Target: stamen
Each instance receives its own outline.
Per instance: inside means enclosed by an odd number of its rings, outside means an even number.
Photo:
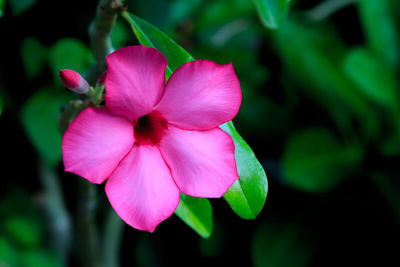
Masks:
[[[141,145],[157,145],[162,139],[168,127],[167,120],[162,116],[160,112],[156,111],[152,112],[139,118],[136,122],[134,126],[134,134],[136,142]]]

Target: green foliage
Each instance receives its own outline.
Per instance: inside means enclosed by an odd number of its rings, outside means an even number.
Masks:
[[[194,0],[190,1],[184,0],[175,0],[170,3],[170,7],[168,11],[167,23],[173,26],[178,24],[178,23],[188,19],[202,6],[203,2],[203,0]]]
[[[17,266],[18,260],[18,252],[16,248],[11,244],[7,238],[0,236],[0,266]]]
[[[390,68],[370,51],[360,48],[359,49],[355,49],[348,53],[344,61],[344,71],[355,84],[357,84],[363,94],[374,102],[390,108],[399,109],[399,100],[400,102],[399,94],[397,90],[397,82],[394,74]]]
[[[36,38],[32,37],[28,37],[24,39],[24,40],[21,46],[21,56],[25,71],[27,78],[30,79],[36,78],[42,70],[46,62],[47,50]]]
[[[119,18],[113,28],[111,36],[111,41],[114,48],[114,49],[118,49],[122,47],[126,46],[130,38],[129,30],[125,23],[121,22],[121,21]]]
[[[197,12],[199,17],[196,22],[196,26],[201,29],[221,28],[221,26],[231,23],[239,18],[243,17],[252,16],[255,11],[254,5],[248,0],[220,0],[218,1],[210,1],[207,5],[203,5],[204,8],[198,7],[201,12]]]
[[[298,20],[292,19],[288,19],[274,35],[275,44],[287,71],[300,82],[301,88],[295,83],[295,87],[302,90],[314,100],[314,102],[329,113],[335,121],[342,133],[349,135],[352,131],[351,120],[356,119],[363,129],[366,139],[376,134],[379,124],[374,113],[369,106],[366,97],[360,91],[350,78],[344,72],[342,66],[345,55],[347,54],[348,48],[340,39],[330,24],[325,24],[318,26],[306,26]],[[297,40],[289,45],[287,45],[288,40]]]
[[[0,18],[3,16],[5,0],[0,0]]]
[[[253,0],[254,3],[261,21],[265,27],[272,29],[278,29],[281,24],[285,18],[289,10],[290,0]]]
[[[382,0],[378,1],[374,0],[359,0],[357,3],[364,31],[367,38],[369,47],[386,63],[388,63],[392,66],[398,67],[400,63],[400,40],[398,28],[396,25],[394,11],[391,7],[390,0]]]
[[[48,248],[44,238],[45,232],[44,233],[45,226],[42,221],[41,215],[33,204],[32,199],[27,193],[21,190],[11,190],[6,195],[0,199],[0,266],[19,266],[23,267],[44,266],[52,266],[59,267],[64,266],[61,260],[54,251]]]
[[[225,199],[234,211],[241,217],[245,219],[255,219],[256,217],[261,211],[263,207],[267,196],[268,188],[267,178],[264,170],[251,149],[235,129],[232,122],[229,122],[220,126],[227,133],[232,136],[235,144],[235,155],[238,172],[240,177],[230,188],[224,196]]]
[[[363,156],[362,149],[356,145],[342,145],[332,133],[324,129],[314,128],[316,129],[308,129],[292,136],[286,145],[282,160],[284,179],[289,185],[302,191],[314,193],[322,193],[330,190],[339,184],[356,166],[360,164]]]
[[[27,135],[39,153],[49,164],[53,166],[59,162],[61,158],[61,141],[62,137],[57,124],[57,119],[62,105],[68,101],[68,97],[65,95],[52,94],[50,90],[42,90],[39,91],[29,98],[22,108],[21,115],[22,124]]]
[[[38,0],[7,0],[11,9],[12,13],[14,16],[18,16],[20,15],[33,6],[37,1]]]
[[[37,250],[32,250],[22,253],[21,261],[23,262],[23,266],[26,267],[35,267],[39,266],[44,267],[60,267],[64,266],[60,257],[59,257],[53,252],[47,249],[35,249]]]
[[[288,266],[295,267],[302,267],[308,266],[313,253],[312,247],[309,241],[304,238],[301,229],[300,225],[292,223],[270,221],[263,224],[256,230],[252,244],[252,259],[255,267],[284,267]]]
[[[53,73],[54,79],[57,84],[61,84],[59,77],[59,70],[66,69],[71,69],[79,73],[84,73],[93,61],[91,53],[87,46],[79,40],[70,38],[64,38],[59,40],[49,49],[49,62],[51,69]]]
[[[32,248],[38,246],[41,240],[41,235],[42,233],[40,228],[36,221],[32,221],[24,216],[15,216],[13,217],[8,217],[5,221],[3,226],[5,229],[5,231],[12,240],[21,247]]]
[[[180,201],[179,205],[175,211],[175,214],[200,235],[204,238],[208,238],[211,235],[213,228],[212,207],[208,199],[202,198],[197,198],[185,195],[181,193]]]
[[[233,139],[238,146],[235,153],[236,161],[238,165],[239,181],[235,183],[233,187],[228,194],[227,198],[228,203],[239,216],[248,219],[254,218],[261,210],[265,201],[267,193],[267,181],[265,173],[250,148],[240,136],[235,129],[230,121],[227,125],[222,127]],[[155,27],[141,19],[129,13],[123,13],[122,15],[131,26],[140,43],[148,46],[157,48],[160,52],[164,54],[168,61],[169,67],[167,67],[167,77],[169,77],[173,71],[184,63],[195,59],[192,56],[165,34]]]
[[[0,98],[0,116],[2,114],[3,110],[3,101],[1,97]]]

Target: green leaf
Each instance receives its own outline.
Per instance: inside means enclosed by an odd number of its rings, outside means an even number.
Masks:
[[[90,66],[93,61],[92,55],[89,49],[85,44],[80,41],[76,39],[68,38],[64,38],[59,40],[50,48],[49,55],[49,63],[56,83],[61,84],[59,77],[59,70],[66,69],[71,69],[77,72],[82,73]]]
[[[196,13],[188,17],[197,17],[193,21],[195,24],[195,28],[201,30],[205,30],[209,29],[216,28],[222,29],[226,23],[230,23],[241,18],[253,16],[255,12],[255,6],[251,1],[247,0],[220,0],[216,1],[209,1],[206,6],[201,2],[199,7],[197,7]],[[232,25],[233,28],[240,27],[236,25]],[[200,39],[199,41],[201,42],[204,40]],[[193,1],[185,1],[188,2],[195,2]],[[253,28],[251,27],[245,27],[248,28]]]
[[[129,36],[128,34],[130,30],[129,29],[126,25],[125,23],[121,22],[121,20],[117,20],[117,21],[112,30],[111,38],[111,42],[112,42],[114,48],[117,49],[126,46],[129,40]]]
[[[15,216],[6,219],[4,223],[4,227],[6,232],[13,241],[19,245],[26,248],[32,248],[36,246],[40,243],[41,239],[41,230],[38,224],[30,218],[28,217]]]
[[[383,60],[374,53],[369,50],[361,48],[357,48],[349,52],[343,63],[343,68],[348,77],[356,84],[361,92],[372,101],[387,108],[386,118],[390,120],[390,125],[391,129],[387,131],[394,134],[389,138],[394,138],[394,140],[387,140],[383,146],[386,152],[398,150],[398,140],[400,136],[400,122],[399,118],[400,112],[400,96],[398,90],[397,78],[392,68]]]
[[[263,207],[268,193],[268,184],[265,172],[263,168],[248,145],[236,130],[232,122],[230,122],[219,126],[233,138],[235,145],[235,155],[239,176],[240,177],[230,188],[224,196],[225,199],[234,211],[241,217],[245,219],[254,219],[259,214]]]
[[[166,73],[167,79],[178,67],[187,62],[195,60],[191,55],[180,46],[168,36],[164,33],[149,23],[132,14],[126,13],[128,12],[123,12],[122,15],[127,21],[130,25],[139,42],[144,45],[150,47],[154,47],[163,54],[166,58],[168,62]]]
[[[4,9],[4,6],[5,0],[0,0],[0,19],[3,15]]]
[[[21,115],[22,124],[28,137],[39,153],[47,162],[53,166],[59,162],[61,158],[61,144],[62,136],[57,124],[57,121],[61,106],[68,101],[69,98],[65,95],[52,94],[46,90],[41,90],[28,99],[22,108]]]
[[[383,105],[392,108],[399,105],[399,95],[397,91],[397,84],[395,75],[387,65],[369,51],[365,49],[359,48],[360,49],[355,49],[348,53],[347,57],[345,58],[343,67],[345,72],[362,91],[365,95],[373,101]]]
[[[232,122],[228,122],[227,125],[220,127],[232,137],[237,146],[235,154],[239,175],[239,181],[235,183],[225,199],[235,212],[240,216],[247,219],[255,218],[264,205],[267,194],[267,179],[264,171],[251,150],[235,129]],[[173,71],[183,64],[194,59],[191,55],[164,33],[147,22],[131,14],[124,12],[122,15],[132,27],[134,33],[141,44],[155,48],[161,52],[166,58],[168,62],[167,72],[166,76],[169,77]]]
[[[2,236],[0,236],[0,266],[4,267],[9,266],[18,266],[19,254],[17,250],[9,240]]]
[[[23,252],[21,256],[21,260],[23,264],[23,266],[28,267],[35,267],[39,266],[44,267],[60,267],[64,266],[64,265],[61,258],[57,254],[52,251],[44,249],[34,249],[36,250],[31,250]]]
[[[211,235],[213,228],[212,207],[208,199],[202,198],[197,198],[185,195],[181,193],[180,203],[175,212],[175,214],[194,230],[201,236],[204,238],[208,238]]]
[[[289,9],[290,0],[253,0],[257,10],[260,19],[264,26],[271,29],[276,29],[280,26],[287,14]]]
[[[343,135],[349,135],[353,134],[354,128],[354,121],[360,124],[366,139],[368,139],[378,134],[380,121],[376,118],[376,114],[370,107],[366,97],[360,92],[355,84],[347,77],[342,68],[343,60],[347,53],[348,47],[342,42],[334,28],[329,24],[305,25],[298,20],[292,19],[288,19],[273,36],[276,42],[275,46],[289,75],[293,76],[294,90],[302,90],[312,98],[316,104],[329,113],[335,121],[338,127]],[[288,40],[297,40],[288,45]],[[318,75],[315,74],[318,69]]]
[[[307,266],[311,259],[313,252],[312,246],[302,233],[300,224],[281,222],[274,222],[270,221],[267,223],[261,224],[259,228],[255,232],[251,248],[253,264],[256,267],[284,267],[288,266],[295,267],[303,267]]]
[[[282,159],[283,171],[283,175],[286,182],[291,186],[299,190],[307,192],[319,193],[329,191],[337,185],[352,171],[361,163],[363,154],[362,149],[355,145],[344,146],[330,132],[324,129],[316,128],[312,128],[296,134],[287,142]]]
[[[46,61],[46,49],[36,38],[32,37],[28,37],[24,39],[21,48],[21,56],[25,71],[26,75],[28,79],[32,79],[36,77],[42,70]]]
[[[14,16],[18,16],[33,6],[37,1],[38,0],[8,0],[8,2],[11,8],[11,10]]]
[[[3,110],[3,101],[1,97],[0,98],[0,116],[2,114]]]
[[[359,0],[357,3],[361,21],[370,48],[380,56],[386,63],[390,63],[393,66],[399,66],[400,62],[400,49],[399,51],[400,44],[399,29],[396,25],[395,19],[395,11],[391,9],[391,5],[389,0]]]

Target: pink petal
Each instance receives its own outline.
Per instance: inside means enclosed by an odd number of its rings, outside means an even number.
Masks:
[[[106,193],[112,206],[116,212],[126,223],[135,228],[146,231],[153,232],[158,224],[172,215],[179,203],[180,193],[171,176],[170,170],[164,161],[157,146],[149,146],[145,145],[141,146],[135,145],[108,180],[105,187]]]
[[[134,141],[132,124],[125,118],[114,114],[105,108],[87,108],[78,115],[71,124],[63,137],[62,148],[65,171],[71,172],[85,178],[91,182],[99,184],[109,177],[118,164],[133,145]]]
[[[164,91],[165,73],[167,62],[164,56],[154,48],[149,48],[141,45],[139,46],[131,46],[119,49],[107,56],[107,61],[108,69],[105,83],[106,91],[106,106],[112,110],[116,114],[125,116],[131,119],[136,119],[152,111],[153,106],[158,103]]]
[[[235,147],[233,141],[230,136],[218,128],[204,131],[188,131],[170,126],[166,135],[160,145],[160,150],[163,156],[171,170],[173,178],[181,191],[185,194],[197,197],[203,197],[207,198],[216,197],[221,197],[238,178],[237,169],[234,154]]]
[[[167,82],[164,96],[156,107],[169,122],[181,128],[199,130],[210,129],[229,121],[237,114],[241,103],[241,91],[239,82],[231,64],[225,65],[219,65],[211,61],[205,60],[196,60],[196,61],[185,63],[175,71]]]

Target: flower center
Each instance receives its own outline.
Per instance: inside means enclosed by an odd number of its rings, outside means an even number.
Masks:
[[[167,120],[163,117],[159,111],[152,111],[152,112],[139,118],[136,122],[134,126],[134,135],[136,142],[140,145],[157,145],[162,139],[168,127]]]

